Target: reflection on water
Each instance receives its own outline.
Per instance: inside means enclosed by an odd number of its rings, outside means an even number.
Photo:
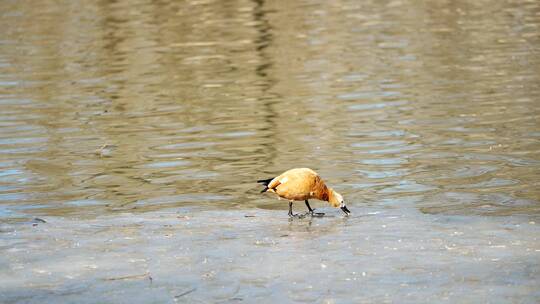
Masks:
[[[135,208],[143,210],[195,204],[223,208],[287,208],[280,203],[258,195],[253,181],[299,164],[316,169],[350,199],[352,206],[421,193],[420,210],[426,212],[540,215],[538,178],[540,174],[540,90],[538,45],[539,6],[535,2],[498,4],[445,3],[418,5],[401,2],[286,3],[258,1],[129,2],[69,2],[62,5],[47,1],[32,5],[8,1],[1,4],[0,85],[0,147],[1,153],[0,200],[3,216],[18,217],[25,213],[92,215]]]
[[[363,214],[366,207],[382,210],[415,210],[403,227],[434,227],[437,220],[467,216],[491,223],[487,226],[504,231],[504,216],[523,217],[535,224],[540,215],[540,78],[540,3],[536,1],[442,1],[423,3],[396,1],[226,1],[204,0],[172,1],[1,1],[0,8],[0,222],[15,226],[36,216],[93,219],[129,212],[142,217],[153,212],[203,210],[207,212],[245,210],[286,217],[286,203],[260,194],[255,180],[269,177],[291,167],[307,166],[316,170],[345,197],[354,215]],[[383,225],[387,219],[373,216],[374,225]],[[404,230],[405,238],[421,232],[417,229]],[[331,236],[348,243],[336,228]],[[341,227],[360,231],[353,221]],[[447,238],[435,232],[424,239]],[[290,301],[315,300],[301,295]],[[529,273],[538,282],[537,267]],[[476,238],[463,240],[471,247]],[[93,233],[81,228],[85,238]],[[385,300],[383,296],[370,299],[374,302]],[[314,202],[319,209],[326,205]]]

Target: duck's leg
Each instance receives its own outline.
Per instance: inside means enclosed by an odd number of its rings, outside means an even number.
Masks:
[[[309,211],[309,213],[313,213],[314,210],[313,210],[309,204],[308,200],[305,200],[305,203]]]
[[[293,213],[292,208],[293,202],[291,201],[289,201],[289,214],[288,212],[289,217],[293,217],[294,216]]]
[[[313,210],[309,204],[308,200],[305,200],[305,203],[309,211],[309,214],[313,216],[324,216],[324,213],[318,213],[314,212],[314,208]]]

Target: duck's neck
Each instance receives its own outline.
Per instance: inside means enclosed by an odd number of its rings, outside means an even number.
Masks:
[[[336,197],[335,192],[334,193],[333,189],[329,188],[328,202],[334,207],[338,207],[340,204],[340,203]]]
[[[324,201],[329,201],[333,195],[333,190],[331,188],[324,186],[324,187],[321,192],[320,199]]]

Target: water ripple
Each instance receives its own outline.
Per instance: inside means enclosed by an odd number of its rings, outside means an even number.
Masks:
[[[476,212],[491,191],[507,195],[510,201],[524,200],[525,205],[504,203],[505,212],[528,210],[537,215],[535,204],[540,196],[537,183],[540,168],[538,58],[534,53],[537,3],[487,5],[482,2],[457,8],[438,3],[421,6],[394,1],[386,3],[346,1],[329,7],[321,2],[295,2],[286,10],[276,3],[191,1],[181,4],[170,1],[136,3],[91,2],[67,5],[1,2],[0,76],[0,202],[15,214],[38,212],[64,215],[95,215],[122,210],[144,210],[193,205],[199,200],[215,208],[250,208],[287,209],[286,203],[259,195],[254,181],[271,176],[291,167],[303,166],[315,168],[325,180],[353,202],[366,200],[375,205],[415,195],[421,197],[415,204],[438,212],[468,214],[468,208]],[[431,198],[467,191],[475,196],[435,201]]]

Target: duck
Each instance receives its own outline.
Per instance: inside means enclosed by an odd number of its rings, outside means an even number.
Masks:
[[[289,217],[294,217],[299,215],[293,214],[292,207],[294,201],[304,201],[308,209],[308,214],[315,216],[321,216],[325,213],[315,213],[309,203],[309,199],[317,199],[323,201],[327,201],[332,207],[339,208],[348,216],[351,212],[347,207],[341,194],[327,186],[317,172],[309,168],[294,168],[284,172],[276,177],[256,181],[266,187],[260,193],[268,192],[277,194],[278,198],[282,198],[289,201]]]

